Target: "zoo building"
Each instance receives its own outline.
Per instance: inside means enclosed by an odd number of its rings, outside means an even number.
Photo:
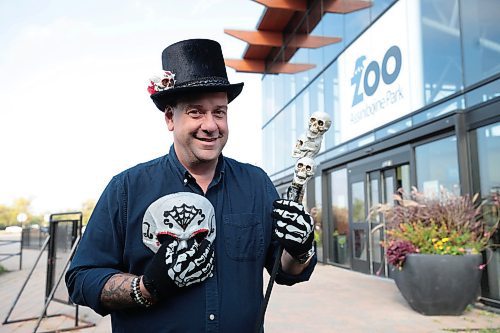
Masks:
[[[394,193],[401,187],[408,193],[413,186],[425,193],[437,193],[443,187],[457,194],[479,194],[483,197],[500,192],[500,27],[499,21],[500,2],[496,0],[334,0],[287,1],[283,0],[258,0],[265,7],[254,31],[225,30],[231,35],[248,43],[241,59],[226,59],[226,65],[242,72],[262,73],[262,100],[263,166],[281,194],[285,194],[292,180],[296,161],[291,154],[297,139],[304,132],[313,111],[327,112],[333,123],[323,139],[321,149],[315,159],[317,171],[308,185],[304,203],[315,219],[318,258],[321,262],[368,274],[378,274],[391,279],[391,271],[387,265],[381,243],[385,236],[382,218],[367,219],[370,208],[376,204],[392,202]],[[482,277],[480,300],[489,306],[500,307],[500,249],[494,248]],[[490,240],[500,244],[498,233]]]

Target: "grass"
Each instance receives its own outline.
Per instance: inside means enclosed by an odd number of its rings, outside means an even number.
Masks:
[[[0,275],[9,271],[6,269],[5,269],[1,264],[0,267]]]

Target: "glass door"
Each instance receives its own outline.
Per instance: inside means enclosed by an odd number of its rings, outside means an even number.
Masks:
[[[349,216],[352,250],[352,268],[357,271],[368,273],[370,272],[369,255],[368,249],[369,247],[369,230],[366,216],[367,218],[366,189],[366,174],[356,169],[351,169],[350,172],[354,174],[350,176],[349,185]]]
[[[383,172],[379,171],[373,171],[368,174],[368,208],[370,236],[369,240],[371,257],[370,264],[370,273],[373,274],[380,272],[384,265],[383,257],[384,258],[382,245],[384,230],[381,215],[379,214],[371,214],[370,210],[384,201],[381,201],[384,190],[384,184],[381,180]]]
[[[381,214],[370,214],[372,208],[382,204],[392,205],[394,201],[393,195],[400,187],[406,192],[410,192],[410,147],[404,147],[394,151],[382,154],[348,165],[349,213],[349,225],[352,259],[352,268],[357,271],[385,276],[389,276],[384,254],[383,243],[385,239],[385,222]]]

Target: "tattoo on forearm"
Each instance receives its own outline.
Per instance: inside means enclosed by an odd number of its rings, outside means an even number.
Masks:
[[[107,308],[111,310],[116,310],[135,306],[134,302],[130,296],[131,288],[131,284],[132,280],[135,276],[131,274],[122,273],[114,275],[107,281],[102,290],[100,299],[103,305]]]

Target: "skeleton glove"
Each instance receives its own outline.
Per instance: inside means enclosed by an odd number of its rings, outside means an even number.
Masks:
[[[277,221],[274,233],[276,237],[286,251],[296,259],[311,250],[314,238],[313,227],[314,223],[312,218],[304,209],[303,205],[290,200],[279,199],[273,202],[274,209],[273,210],[272,215]]]
[[[156,298],[167,298],[178,293],[181,287],[188,286],[195,283],[201,282],[213,275],[214,250],[209,241],[205,239],[199,243],[194,239],[189,240],[186,248],[178,250],[179,242],[175,239],[171,239],[163,243],[146,268],[143,279],[145,286],[152,295]]]

